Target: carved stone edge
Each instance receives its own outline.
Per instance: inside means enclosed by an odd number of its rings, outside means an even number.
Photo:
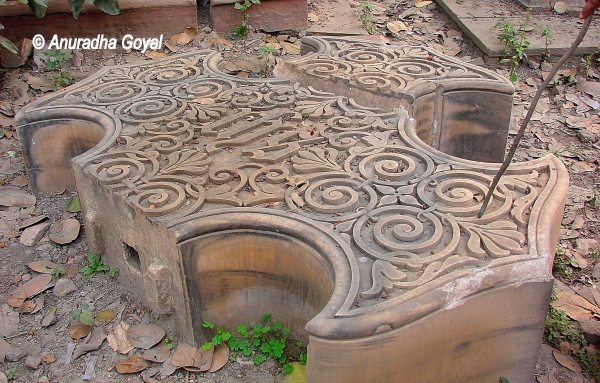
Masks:
[[[428,93],[432,93],[431,84],[434,83],[445,91],[470,89],[477,90],[487,90],[500,93],[513,94],[515,89],[512,83],[507,79],[493,72],[486,69],[460,60],[456,58],[445,55],[430,48],[422,46],[414,46],[425,50],[452,63],[466,67],[475,71],[482,72],[493,78],[480,79],[472,78],[465,78],[428,80],[411,88],[407,89],[406,95],[416,99]],[[283,64],[288,63],[300,62],[309,58],[314,55],[326,55],[332,51],[329,40],[342,40],[338,37],[334,36],[305,36],[301,41],[304,55],[298,58],[284,61]],[[396,44],[387,45],[377,42],[363,40],[359,38],[343,37],[345,41],[371,45],[376,48],[384,49],[407,47],[412,46]]]

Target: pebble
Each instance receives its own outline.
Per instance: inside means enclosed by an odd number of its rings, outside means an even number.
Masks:
[[[25,350],[20,348],[14,347],[6,354],[5,358],[6,357],[7,361],[12,362],[17,362],[27,356],[28,352]]]
[[[6,376],[3,372],[0,372],[0,383],[8,383],[8,380]]]
[[[38,368],[42,361],[40,356],[35,356],[31,355],[27,357],[25,361],[25,366],[30,369],[35,370]]]
[[[54,295],[58,297],[63,297],[72,292],[76,290],[77,288],[76,286],[72,280],[68,278],[62,278],[57,281],[55,286],[53,290]]]
[[[26,282],[30,280],[31,280],[31,274],[27,273],[26,273],[21,276],[21,280],[22,282]]]

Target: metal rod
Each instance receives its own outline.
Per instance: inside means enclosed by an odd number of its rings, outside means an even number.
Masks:
[[[563,55],[552,69],[550,73],[542,84],[538,86],[537,91],[529,107],[528,112],[521,124],[518,132],[502,165],[493,179],[478,215],[479,219],[483,215],[500,180],[510,164],[513,158],[527,126],[532,116],[536,106],[543,92],[547,87],[563,64],[570,58],[580,44],[587,32],[592,20],[593,11],[584,21],[583,25],[576,39],[571,46]]]

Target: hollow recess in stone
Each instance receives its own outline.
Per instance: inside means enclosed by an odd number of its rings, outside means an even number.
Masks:
[[[497,382],[502,375],[514,382],[530,382],[535,368],[552,281],[551,266],[569,180],[563,164],[553,156],[511,166],[501,182],[484,217],[476,218],[480,205],[503,154],[510,115],[512,85],[495,74],[422,47],[386,46],[366,41],[324,37],[305,39],[305,56],[280,64],[273,79],[241,79],[221,73],[219,53],[206,50],[135,65],[108,67],[84,81],[26,107],[18,116],[18,131],[25,150],[32,187],[42,191],[77,183],[90,245],[104,252],[108,263],[120,269],[119,281],[137,292],[144,291],[144,301],[158,313],[176,314],[182,334],[189,342],[205,339],[198,324],[207,319],[228,325],[256,319],[267,310],[299,333],[304,325],[309,340],[307,374],[310,382],[431,382],[447,376],[447,382]],[[86,129],[102,131],[88,151],[66,151],[56,165],[31,147],[41,145],[47,148],[71,139]],[[52,173],[73,155],[72,178],[66,172],[48,184],[39,175]],[[124,243],[139,253],[139,268],[130,267]],[[72,132],[63,137],[44,133],[53,130]]]

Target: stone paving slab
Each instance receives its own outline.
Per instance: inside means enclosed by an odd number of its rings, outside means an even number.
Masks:
[[[362,40],[312,37],[302,40],[309,54],[288,64],[298,78],[242,79],[219,71],[220,53],[206,49],[150,62],[108,67],[86,80],[34,102],[20,112],[16,120],[32,188],[52,191],[76,181],[87,238],[94,250],[104,254],[108,263],[119,268],[119,280],[157,313],[177,315],[183,337],[198,344],[207,338],[200,325],[204,319],[228,327],[257,320],[267,311],[308,341],[308,382],[434,382],[443,377],[446,383],[496,383],[501,375],[516,383],[529,383],[535,370],[552,284],[551,267],[568,186],[566,168],[553,155],[508,167],[484,216],[476,217],[484,195],[500,164],[458,158],[426,144],[418,130],[437,128],[434,119],[421,118],[433,110],[438,119],[449,113],[468,137],[470,116],[481,116],[478,126],[501,115],[482,102],[493,91],[511,99],[512,86],[494,73],[423,47],[389,46]],[[366,105],[346,95],[354,92],[364,101],[373,100]],[[472,145],[471,152],[485,151],[485,147]],[[465,102],[463,91],[475,92]],[[342,94],[317,89],[325,86]]]
[[[489,57],[498,57],[503,56],[502,52],[504,45],[497,37],[499,32],[495,25],[504,18],[516,26],[520,25],[525,19],[527,12],[511,0],[503,0],[495,2],[483,2],[475,0],[440,0],[438,3],[467,36]],[[543,54],[545,49],[545,39],[540,35],[546,25],[553,31],[553,40],[549,47],[550,54],[558,56],[564,53],[570,46],[578,33],[582,23],[577,17],[557,14],[552,12],[536,12],[531,22],[533,30],[526,33],[531,44],[526,53],[531,56]],[[600,21],[596,18],[591,25],[586,37],[581,44],[576,53],[581,54],[593,53],[600,48],[600,41],[598,37],[600,33]]]
[[[313,23],[308,30],[308,34],[325,35],[368,35],[358,18],[356,11],[354,11],[347,0],[330,0],[326,1],[318,1],[311,3],[315,8],[315,13],[319,16],[319,21]]]

